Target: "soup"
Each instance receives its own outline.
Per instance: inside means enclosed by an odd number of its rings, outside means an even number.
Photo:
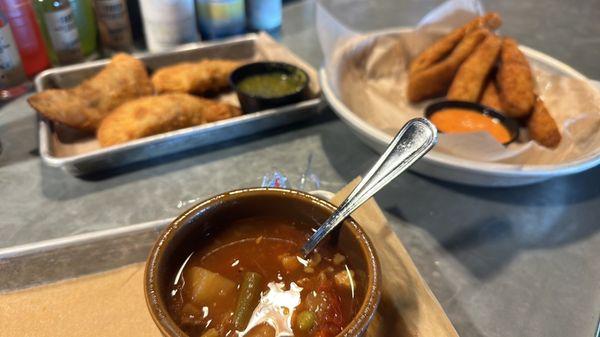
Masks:
[[[209,239],[188,257],[173,280],[168,305],[171,315],[182,330],[191,337],[231,337],[235,336],[262,337],[286,336],[309,337],[332,337],[338,334],[352,319],[358,310],[364,296],[363,290],[357,284],[364,284],[365,272],[351,268],[343,252],[338,251],[330,241],[320,245],[307,260],[300,257],[300,249],[312,232],[314,225],[277,217],[254,217],[223,226],[223,230],[208,235]]]

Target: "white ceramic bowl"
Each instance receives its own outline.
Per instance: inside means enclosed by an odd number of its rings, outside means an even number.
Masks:
[[[600,148],[580,159],[557,165],[519,165],[500,163],[479,162],[441,153],[431,152],[412,166],[410,170],[432,177],[447,181],[471,185],[495,187],[504,186],[516,186],[530,184],[543,181],[552,178],[581,172],[600,164]],[[319,79],[324,96],[332,108],[341,119],[348,124],[361,140],[378,152],[383,152],[393,137],[367,123],[354,113],[335,95],[330,80],[322,67],[319,72]],[[521,45],[522,50],[532,63],[550,68],[556,72],[586,81],[590,81],[586,77],[571,67],[545,54]],[[594,82],[595,86],[600,88],[600,82]],[[387,34],[382,32],[377,34]]]

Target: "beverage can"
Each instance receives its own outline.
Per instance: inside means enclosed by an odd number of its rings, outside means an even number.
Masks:
[[[245,8],[243,0],[197,0],[196,5],[198,16],[200,30],[203,38],[210,39],[220,38],[244,33],[246,24],[245,15]]]
[[[282,0],[246,0],[246,10],[248,25],[251,30],[257,31],[261,30],[268,31],[278,30],[281,26],[282,20]]]

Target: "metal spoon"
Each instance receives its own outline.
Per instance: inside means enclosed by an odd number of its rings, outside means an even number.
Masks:
[[[377,192],[424,155],[437,143],[437,130],[434,125],[425,118],[416,118],[411,120],[399,131],[386,150],[357,186],[335,211],[316,231],[302,248],[303,257],[308,256],[321,240],[326,236],[348,216]]]

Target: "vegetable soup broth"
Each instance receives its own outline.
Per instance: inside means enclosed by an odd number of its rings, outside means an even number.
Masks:
[[[257,217],[238,221],[223,230],[208,234],[209,239],[184,262],[174,282],[169,301],[169,309],[180,328],[192,337],[269,336],[331,337],[336,335],[350,322],[362,302],[363,292],[359,287],[355,287],[355,279],[365,276],[363,272],[352,270],[345,257],[328,242],[320,245],[309,259],[305,260],[299,257],[301,247],[313,231],[309,229],[315,226],[274,217]],[[254,300],[249,294],[247,284],[255,286]],[[270,298],[280,298],[276,305],[266,306]],[[246,307],[238,303],[242,297],[250,300]],[[296,302],[290,305],[290,298],[295,298]]]

